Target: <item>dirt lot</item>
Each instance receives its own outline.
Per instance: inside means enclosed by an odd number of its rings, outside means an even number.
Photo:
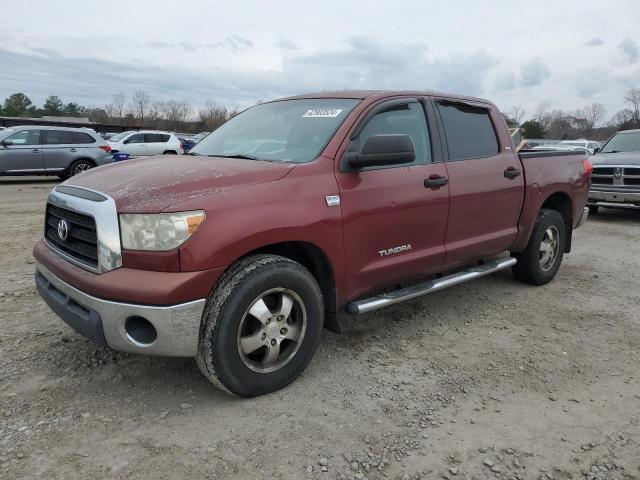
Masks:
[[[574,248],[553,284],[537,288],[517,283],[508,271],[361,318],[345,318],[343,335],[326,332],[317,355],[301,378],[284,390],[253,400],[234,399],[206,382],[191,359],[165,359],[117,353],[96,347],[63,324],[38,297],[33,284],[32,244],[41,236],[44,201],[54,181],[2,179],[0,185],[2,273],[0,277],[0,479],[55,478],[64,479],[125,478],[316,478],[320,479],[491,478],[575,478],[640,479],[640,212],[605,210],[575,234]]]

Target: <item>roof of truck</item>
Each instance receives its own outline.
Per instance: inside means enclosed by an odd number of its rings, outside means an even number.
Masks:
[[[457,95],[433,91],[405,90],[344,90],[340,91],[329,91],[312,93],[287,97],[278,99],[278,101],[283,100],[301,99],[322,98],[368,99],[401,96],[421,96],[426,95],[430,96],[450,98],[492,104],[490,101],[476,97]]]

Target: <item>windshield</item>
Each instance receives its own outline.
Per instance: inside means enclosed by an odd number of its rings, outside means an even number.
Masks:
[[[109,141],[113,142],[117,142],[121,140],[128,135],[132,133],[132,131],[126,131],[116,135],[109,138]]]
[[[640,131],[636,132],[628,133],[619,132],[612,137],[601,150],[601,153],[639,152],[640,150]]]
[[[273,102],[255,106],[234,117],[205,138],[190,151],[195,154],[215,156],[244,156],[262,160],[304,163],[312,161],[319,155],[339,126],[359,101],[351,99],[300,99]]]

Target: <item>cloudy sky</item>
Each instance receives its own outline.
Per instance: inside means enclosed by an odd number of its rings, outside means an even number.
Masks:
[[[25,92],[38,105],[50,94],[86,105],[104,105],[116,93],[143,89],[158,99],[184,99],[199,107],[210,98],[224,105],[241,107],[280,96],[329,89],[428,89],[480,96],[493,100],[504,110],[520,104],[531,114],[541,101],[569,110],[595,101],[605,104],[609,116],[623,107],[623,93],[631,87],[640,87],[640,0],[543,0],[524,2],[496,0],[417,0],[367,1],[324,0],[320,2],[239,0],[224,2],[209,0],[88,1],[66,0],[0,1],[0,100],[12,92]]]

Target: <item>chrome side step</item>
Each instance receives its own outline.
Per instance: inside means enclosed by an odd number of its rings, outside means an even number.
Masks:
[[[517,260],[511,257],[503,257],[487,262],[481,265],[474,266],[450,275],[438,278],[369,298],[348,303],[345,308],[348,313],[354,315],[365,313],[431,293],[456,285],[508,268],[516,264]]]

